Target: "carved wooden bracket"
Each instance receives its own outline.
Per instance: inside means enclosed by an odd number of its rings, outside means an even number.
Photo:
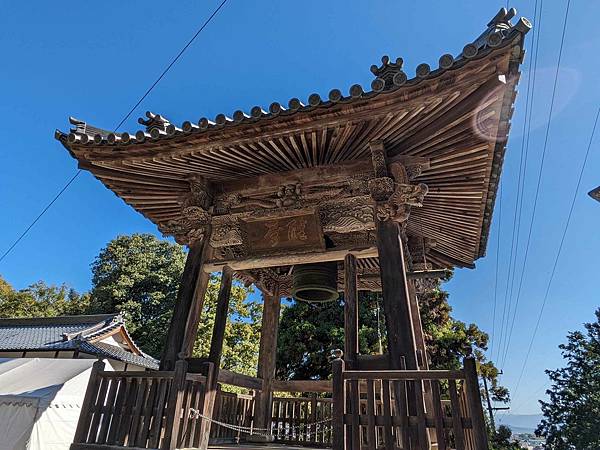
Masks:
[[[190,177],[189,182],[190,188],[189,192],[183,195],[178,199],[181,210],[181,217],[163,222],[159,223],[159,229],[164,235],[173,236],[178,243],[184,245],[189,245],[205,238],[206,231],[211,220],[211,210],[212,197],[208,183],[203,177]]]

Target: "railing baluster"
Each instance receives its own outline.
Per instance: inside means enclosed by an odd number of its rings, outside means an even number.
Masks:
[[[431,388],[433,408],[433,412],[435,416],[435,424],[436,434],[437,438],[438,450],[447,450],[444,426],[444,415],[442,407],[440,389],[440,385],[439,380],[432,380],[430,383]]]
[[[98,434],[98,429],[102,415],[102,410],[106,400],[106,393],[108,388],[109,380],[108,378],[100,376],[100,380],[98,392],[98,396],[94,405],[93,410],[93,416],[92,420],[90,424],[90,431],[87,440],[88,443],[93,443],[97,442]]]
[[[369,450],[377,450],[377,441],[375,419],[375,411],[376,407],[375,402],[375,393],[374,384],[373,380],[367,380],[367,402],[366,406],[367,420],[367,446]]]
[[[383,433],[383,437],[384,445],[386,450],[394,450],[395,446],[394,442],[394,438],[392,422],[391,391],[390,390],[390,381],[383,379],[382,382],[382,411],[384,424]]]
[[[118,387],[118,391],[117,396],[112,415],[112,419],[110,423],[110,428],[107,436],[106,443],[109,444],[115,444],[115,440],[120,423],[123,405],[125,401],[127,394],[127,388],[129,384],[125,378],[116,378],[115,380],[119,382]]]
[[[464,433],[461,414],[461,410],[457,392],[456,381],[454,380],[449,380],[449,391],[451,403],[453,428],[455,443],[456,450],[465,450],[465,442]]]
[[[108,428],[110,424],[111,419],[114,415],[114,407],[115,399],[119,382],[119,378],[114,378],[109,380],[110,385],[106,402],[104,406],[104,410],[101,423],[100,428],[96,442],[100,444],[105,444],[108,432]]]
[[[90,430],[91,412],[96,402],[98,392],[97,388],[100,381],[99,375],[103,370],[105,366],[104,362],[98,360],[93,364],[84,398],[80,415],[80,419],[77,426],[74,438],[75,443],[85,443]]]

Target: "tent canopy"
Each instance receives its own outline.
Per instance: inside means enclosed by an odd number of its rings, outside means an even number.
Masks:
[[[68,450],[74,435],[90,373],[94,359],[66,359],[24,358],[14,359],[0,358],[0,450]]]

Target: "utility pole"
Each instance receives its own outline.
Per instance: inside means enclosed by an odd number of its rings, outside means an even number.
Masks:
[[[509,410],[511,407],[492,407],[490,395],[486,376],[482,376],[484,385],[487,404],[488,413],[489,413],[491,427],[494,434],[496,433],[495,421],[494,416],[494,411],[505,410]]]
[[[492,430],[495,435],[496,431],[494,416],[493,412],[494,410],[492,407],[487,381],[487,378],[483,375],[483,379],[486,397],[487,402],[487,406],[491,424]]]

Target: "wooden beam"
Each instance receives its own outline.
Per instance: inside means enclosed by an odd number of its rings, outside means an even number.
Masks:
[[[332,392],[332,380],[326,380],[273,380],[272,387],[274,392]]]
[[[250,376],[233,372],[222,368],[219,372],[218,381],[221,383],[253,390],[261,390],[263,380],[260,378]]]
[[[202,271],[203,262],[208,259],[210,248],[207,238],[190,245],[175,305],[160,366],[160,370],[174,370],[175,363],[178,359],[178,353],[183,352],[186,358],[190,355],[197,332],[199,318],[208,282],[209,273]]]
[[[358,259],[370,258],[378,256],[378,250],[374,247],[362,247],[345,249],[320,251],[308,253],[302,253],[268,256],[253,257],[244,259],[219,261],[213,260],[204,265],[204,271],[208,273],[219,271],[226,265],[237,271],[271,267],[275,267],[323,262],[339,261],[343,260],[347,254],[352,254]]]
[[[344,357],[348,367],[354,368],[359,351],[359,343],[358,336],[359,324],[358,301],[356,261],[356,257],[351,254],[346,254],[344,261],[344,322],[345,336]]]

